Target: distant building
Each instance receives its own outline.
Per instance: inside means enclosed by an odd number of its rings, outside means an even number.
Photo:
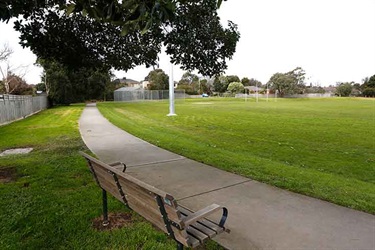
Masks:
[[[144,89],[148,89],[148,88],[151,83],[148,81],[143,81],[142,84],[142,88]]]
[[[127,78],[123,77],[125,78],[119,79],[116,80],[120,83],[118,84],[129,87],[140,87],[138,88],[142,87],[142,84],[138,81],[128,78]]]

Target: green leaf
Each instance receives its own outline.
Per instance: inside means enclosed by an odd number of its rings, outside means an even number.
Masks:
[[[218,0],[217,7],[219,9],[222,3],[222,0]]]
[[[121,32],[121,36],[124,36],[128,34],[129,32],[129,26],[127,25],[123,25],[125,26],[122,26]]]
[[[147,23],[146,25],[141,32],[141,35],[143,35],[148,32],[149,28],[151,27],[152,19],[150,19]]]
[[[69,4],[68,6],[67,4],[66,14],[69,15],[74,12],[75,8],[75,4]]]

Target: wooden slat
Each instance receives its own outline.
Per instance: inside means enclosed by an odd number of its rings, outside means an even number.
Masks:
[[[141,181],[125,173],[123,173],[119,170],[115,168],[110,167],[109,165],[100,161],[93,157],[82,152],[79,153],[91,162],[95,163],[103,168],[105,168],[114,172],[119,175],[122,175],[125,179],[129,180],[134,183],[152,192],[161,196],[162,197],[174,197],[169,194],[148,184]],[[177,207],[177,204],[174,199],[171,199],[174,207]]]
[[[183,243],[185,246],[191,247],[194,248],[199,246],[200,244],[199,240],[194,237],[189,235],[187,241],[187,245],[186,245]]]
[[[218,234],[223,232],[225,230],[217,224],[211,221],[206,218],[198,221],[198,223],[199,223],[213,230]],[[181,213],[186,216],[187,216],[193,213],[192,211],[184,207],[180,206],[178,208]]]
[[[157,203],[155,199],[156,194],[144,189],[143,187],[140,187],[134,183],[127,181],[120,176],[117,176],[120,184],[124,193],[126,198],[130,195],[142,200],[143,202],[148,204],[148,206],[152,208],[161,216],[159,208]],[[101,183],[102,187],[122,202],[122,198],[118,190],[114,180],[112,174],[101,168],[95,165],[94,170],[97,175],[99,183]],[[180,215],[178,210],[166,204],[165,203],[165,208],[167,212],[169,219],[175,222],[181,226]]]
[[[209,238],[212,238],[218,234],[213,230],[205,226],[198,222],[196,222],[190,225],[190,227],[192,227],[198,230],[207,235],[208,235]],[[187,215],[181,214],[181,218],[184,219],[186,216]]]
[[[188,215],[183,221],[186,226],[187,226],[197,221],[202,218],[207,217],[208,215],[217,211],[222,207],[216,204],[212,204],[198,211]]]
[[[168,233],[163,220],[160,214],[160,212],[156,214],[156,211],[152,209],[146,204],[139,200],[135,197],[131,196],[128,196],[128,201],[129,207],[150,222],[166,233]],[[172,230],[174,231],[175,238],[180,242],[186,246],[192,246],[194,247],[199,245],[199,241],[195,239],[190,239],[187,234],[185,230],[181,230],[181,231],[176,228],[172,226]]]
[[[203,242],[209,239],[208,235],[205,234],[198,230],[193,227],[187,227],[186,229],[187,233],[200,241],[200,243],[205,243]]]
[[[132,182],[125,178],[123,173],[117,175],[118,179],[121,186],[125,195],[129,195],[140,196],[146,202],[151,206],[157,209],[159,208],[155,199],[156,194],[151,191],[146,189],[142,186],[140,186],[136,183]],[[94,162],[92,164],[93,168],[97,175],[99,183],[103,182],[113,182],[113,186],[115,183],[112,174],[108,172],[108,171],[105,167]],[[171,202],[171,206],[164,201],[166,211],[169,219],[175,222],[181,226],[180,214],[178,210],[174,207],[174,199],[170,194],[168,198]],[[111,194],[115,196],[122,201],[121,197],[118,193],[117,187],[112,191],[108,190]],[[110,169],[111,172],[114,169]]]
[[[100,170],[97,168],[94,169],[101,187],[114,196],[122,202],[122,198],[119,192],[112,175],[110,173],[106,173],[101,170]]]
[[[105,186],[107,187],[111,187],[113,189],[113,193],[111,190],[106,190],[108,191],[112,194],[114,195],[118,193],[118,191],[115,183],[113,179],[113,177],[108,174],[104,173],[104,174],[96,169],[95,171],[98,181],[99,182],[101,187]]]
[[[144,189],[145,188],[140,187],[136,184],[129,181],[127,181],[119,177],[119,181],[124,191],[127,195],[132,195],[138,197],[139,197],[146,203],[150,206],[160,211],[157,203],[155,197],[157,196],[154,193]],[[169,219],[181,225],[180,214],[180,212],[176,209],[175,208],[168,205],[164,202],[164,206],[167,213]]]

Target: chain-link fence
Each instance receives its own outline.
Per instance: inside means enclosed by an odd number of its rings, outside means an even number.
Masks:
[[[121,101],[134,102],[139,101],[154,100],[158,100],[169,99],[169,90],[129,90],[131,91],[125,90],[116,90],[114,93],[114,101]],[[185,90],[174,90],[175,99],[185,99]]]
[[[48,106],[47,96],[30,96],[8,95],[0,95],[0,125],[11,122],[15,120],[20,119],[47,108]]]

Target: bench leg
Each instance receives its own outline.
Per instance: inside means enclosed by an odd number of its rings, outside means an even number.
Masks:
[[[107,192],[103,189],[102,188],[102,193],[103,209],[103,220],[102,224],[103,226],[107,226],[109,225],[108,214],[107,196]]]
[[[178,242],[177,243],[177,250],[183,250],[184,246],[182,243]]]

